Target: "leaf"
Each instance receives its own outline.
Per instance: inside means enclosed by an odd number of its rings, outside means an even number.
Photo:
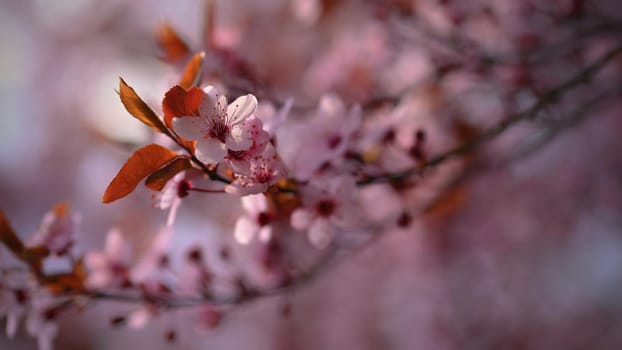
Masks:
[[[160,169],[151,174],[145,181],[145,185],[149,188],[156,191],[161,191],[169,180],[182,171],[189,169],[191,166],[189,159],[184,157],[178,157]]]
[[[12,252],[17,255],[21,254],[24,250],[24,245],[11,226],[1,209],[0,212],[0,241]]]
[[[182,59],[188,55],[190,51],[188,46],[180,37],[170,24],[164,23],[157,29],[156,38],[158,43],[164,52],[163,60],[173,63]]]
[[[205,54],[204,52],[200,52],[193,56],[186,66],[183,73],[178,85],[185,89],[188,89],[193,86],[198,86],[202,75],[202,71]]]
[[[138,95],[133,88],[132,88],[121,78],[119,78],[120,82],[119,89],[119,94],[122,102],[128,112],[137,119],[141,121],[155,130],[165,134],[169,134],[168,130],[160,118],[155,113]]]
[[[164,122],[170,128],[172,128],[172,121],[174,117],[189,116],[199,116],[199,107],[204,94],[202,90],[196,87],[192,87],[186,91],[182,86],[176,85],[167,92],[163,100]]]
[[[126,162],[108,186],[102,198],[102,203],[109,203],[126,196],[132,192],[141,180],[172,160],[177,157],[176,153],[162,146],[155,144],[150,144],[136,151]]]

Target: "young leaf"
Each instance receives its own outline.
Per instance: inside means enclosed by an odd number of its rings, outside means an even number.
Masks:
[[[151,174],[145,181],[145,185],[149,188],[156,191],[161,191],[169,180],[173,178],[177,174],[192,167],[188,158],[179,157],[177,158],[160,169]]]
[[[183,73],[182,77],[179,82],[178,85],[185,89],[188,89],[193,86],[197,86],[200,82],[202,73],[203,62],[205,57],[205,52],[200,52],[193,56],[186,66]]]
[[[141,121],[155,130],[168,135],[168,130],[160,118],[155,113],[138,95],[133,88],[132,88],[120,77],[119,94],[122,102],[128,112],[137,119]]]
[[[189,54],[190,51],[187,44],[183,41],[169,23],[163,23],[158,29],[156,35],[158,43],[164,51],[163,59],[168,62],[172,63],[182,59]]]
[[[172,160],[177,157],[176,153],[166,148],[156,144],[150,144],[136,151],[126,162],[108,186],[102,198],[102,203],[109,203],[121,198],[131,193],[136,187],[141,180]]]
[[[163,100],[164,121],[169,128],[172,128],[172,119],[176,117],[187,116],[197,116],[199,107],[204,94],[202,90],[196,87],[192,87],[187,90],[178,85],[176,85],[167,92]]]

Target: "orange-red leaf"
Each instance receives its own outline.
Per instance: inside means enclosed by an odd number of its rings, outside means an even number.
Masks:
[[[102,198],[102,203],[109,203],[130,194],[136,187],[141,180],[172,160],[177,157],[176,153],[166,148],[156,144],[150,144],[136,151],[126,162],[108,186]]]
[[[138,95],[133,88],[126,84],[127,83],[120,77],[119,91],[120,97],[123,104],[128,112],[137,119],[141,121],[155,130],[168,135],[168,131],[161,119],[154,112]]]
[[[189,159],[182,157],[178,157],[160,169],[151,174],[145,181],[145,185],[149,188],[156,191],[161,191],[169,180],[182,171],[189,169],[191,166]]]
[[[189,116],[197,116],[200,104],[204,94],[202,90],[196,87],[192,87],[186,91],[182,86],[176,85],[167,92],[163,100],[164,121],[169,128],[172,128],[172,121],[174,117]]]
[[[15,232],[8,221],[1,209],[0,211],[0,241],[12,252],[17,255],[21,254],[24,249],[24,245]]]
[[[178,85],[185,89],[188,89],[193,86],[199,86],[202,74],[203,63],[205,56],[205,52],[200,52],[193,56],[186,66],[183,73]]]
[[[158,29],[156,35],[158,43],[165,53],[163,59],[168,62],[175,62],[186,57],[189,53],[188,45],[184,42],[173,28],[167,23],[163,23]]]

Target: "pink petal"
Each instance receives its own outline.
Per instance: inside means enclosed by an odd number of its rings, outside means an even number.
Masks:
[[[239,181],[235,181],[231,184],[225,186],[225,192],[231,194],[240,196],[244,196],[261,193],[265,192],[268,188],[268,184],[262,183],[249,183],[245,182],[243,183]]]
[[[234,230],[234,236],[237,242],[244,245],[248,244],[253,238],[256,234],[259,228],[253,221],[246,217],[240,217],[236,222]]]
[[[249,149],[253,145],[252,134],[252,130],[238,126],[233,126],[231,131],[226,140],[227,149],[228,148],[234,151],[241,151]]]
[[[328,220],[321,218],[317,218],[312,224],[309,229],[308,234],[309,239],[312,244],[316,247],[320,249],[326,248],[332,241],[335,233],[335,229]]]
[[[108,234],[106,238],[106,242],[105,247],[106,254],[110,260],[119,263],[129,263],[131,256],[131,248],[129,244],[118,229],[111,229]]]
[[[227,108],[228,121],[228,125],[234,125],[239,123],[243,121],[255,112],[258,103],[256,97],[251,94],[239,97],[230,104]]]
[[[308,228],[311,224],[313,217],[310,211],[306,209],[297,209],[292,213],[291,218],[291,224],[293,228],[300,230],[304,230]]]
[[[266,197],[262,194],[255,195],[251,195],[241,198],[242,206],[248,213],[253,214],[257,214],[264,211],[268,211],[268,203]]]
[[[212,164],[222,162],[227,153],[226,149],[225,144],[214,138],[200,139],[196,146],[196,157],[202,162],[208,164]]]
[[[178,118],[173,118],[173,128],[176,133],[182,137],[187,140],[198,140],[203,138],[204,134],[202,128],[205,123],[204,118],[198,117],[182,117]]]

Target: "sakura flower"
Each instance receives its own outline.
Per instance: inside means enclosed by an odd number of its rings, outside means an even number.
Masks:
[[[270,103],[260,103],[257,109],[256,116],[260,118],[263,124],[263,128],[271,137],[275,135],[276,131],[283,125],[288,118],[294,103],[294,99],[290,98],[285,101],[285,102],[281,108],[277,111],[274,106]]]
[[[62,203],[56,205],[52,210],[44,215],[39,229],[31,238],[28,243],[29,246],[42,246],[46,247],[53,253],[57,255],[66,255],[73,244],[73,238],[74,232],[79,221],[79,217],[75,214],[69,213],[69,207],[66,203]]]
[[[158,285],[162,285],[170,276],[167,270],[168,266],[168,249],[174,233],[172,227],[167,225],[160,230],[154,239],[148,251],[138,264],[133,267],[130,272],[130,277],[133,282],[139,282],[144,284],[149,283]]]
[[[262,194],[256,194],[247,196],[241,198],[242,205],[245,210],[245,212],[236,222],[234,230],[234,236],[237,241],[242,244],[247,244],[256,237],[265,242],[271,237],[272,231],[270,223],[273,218],[273,214],[270,213],[266,197]]]
[[[262,154],[252,159],[249,168],[249,174],[236,174],[231,184],[224,187],[227,193],[243,196],[265,192],[268,188],[286,175],[286,171],[273,146],[269,143]]]
[[[0,318],[6,317],[6,333],[8,338],[13,338],[16,334],[20,319],[22,318],[25,313],[26,307],[29,297],[28,291],[24,289],[12,288],[8,285],[2,284],[0,286]]]
[[[222,161],[230,150],[235,152],[249,149],[253,144],[253,134],[250,128],[244,127],[243,122],[254,113],[257,106],[257,99],[251,94],[240,97],[227,106],[227,98],[213,86],[209,86],[204,89],[200,105],[198,109],[198,115],[181,116],[173,120],[173,128],[180,136],[188,140],[197,140],[196,151],[196,158],[205,163],[218,163]]]
[[[53,340],[56,336],[58,332],[58,326],[55,321],[61,309],[56,305],[54,305],[53,299],[47,293],[37,298],[33,299],[31,306],[32,306],[26,321],[26,328],[29,334],[36,337],[39,350],[53,350]]]
[[[253,116],[242,122],[241,127],[246,130],[249,130],[253,140],[251,145],[248,149],[237,151],[229,150],[225,159],[227,163],[235,173],[245,174],[249,174],[250,170],[250,165],[253,158],[261,154],[269,141],[269,134],[263,130],[261,120]]]
[[[309,121],[299,124],[287,133],[279,133],[279,151],[285,162],[292,171],[295,178],[301,180],[307,180],[326,164],[336,162],[342,157],[349,146],[354,133],[361,126],[361,108],[357,106],[348,111],[340,99],[333,95],[325,95],[320,101],[318,109]]]
[[[291,220],[291,224],[295,229],[302,230],[307,230],[309,239],[313,245],[319,248],[324,248],[329,245],[338,230],[351,228],[355,226],[357,222],[358,210],[354,198],[352,197],[355,192],[355,182],[353,178],[344,176],[340,176],[328,179],[317,179],[310,183],[303,191],[303,206],[292,213]]]
[[[91,288],[114,287],[123,287],[129,285],[129,268],[132,251],[130,245],[123,237],[121,233],[118,229],[112,229],[107,234],[104,251],[88,253],[85,257],[85,263],[90,272],[86,283]]]

